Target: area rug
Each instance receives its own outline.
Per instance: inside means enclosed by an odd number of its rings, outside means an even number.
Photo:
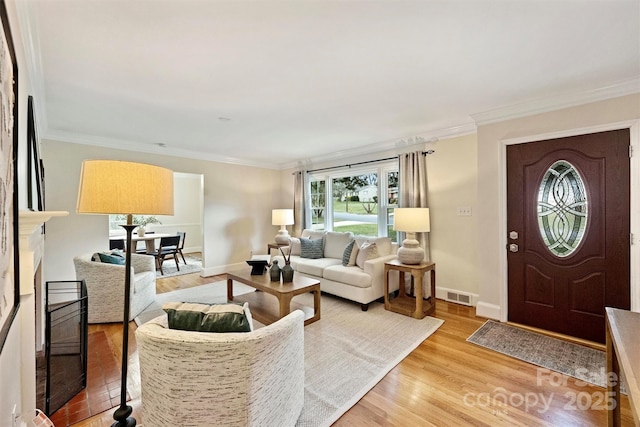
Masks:
[[[606,387],[606,352],[599,350],[562,340],[495,321],[488,320],[466,340],[467,341],[486,348],[533,364],[599,386]],[[624,389],[623,383],[620,389]]]
[[[329,426],[354,405],[392,369],[442,325],[444,320],[427,317],[420,320],[385,310],[383,304],[371,303],[367,312],[363,312],[358,304],[323,294],[321,298],[321,319],[305,327],[305,401],[303,411],[297,423],[298,427],[320,427]],[[170,298],[203,301],[204,293],[196,287],[164,294],[159,294],[156,299],[171,294]],[[313,307],[313,297],[310,293],[295,297],[294,301]],[[206,285],[212,288],[219,287],[218,292],[226,291],[226,281]],[[245,291],[239,283],[234,283],[234,294]]]
[[[183,261],[182,257],[178,254],[179,264],[179,272],[174,260],[167,258],[163,263],[163,275],[158,268],[156,272],[157,279],[172,277],[194,273],[200,273],[202,269],[202,261],[200,257],[187,254],[185,254],[186,265]]]

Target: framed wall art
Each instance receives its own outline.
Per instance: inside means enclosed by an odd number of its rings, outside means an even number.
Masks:
[[[4,0],[0,0],[0,22],[2,27],[0,31],[0,353],[4,347],[9,331],[18,311],[20,299],[19,276],[18,220],[18,200],[17,165],[18,141],[18,71],[15,52],[9,24],[8,16]]]
[[[27,176],[28,208],[31,210],[44,211],[44,174],[42,161],[39,152],[39,142],[37,135],[33,101],[33,96],[28,96],[27,121],[27,145],[28,149],[27,158]]]

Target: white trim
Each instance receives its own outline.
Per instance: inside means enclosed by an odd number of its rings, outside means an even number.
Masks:
[[[448,128],[435,130],[422,133],[413,136],[401,138],[396,138],[386,141],[382,141],[351,149],[347,149],[321,156],[317,156],[312,159],[314,164],[319,164],[328,163],[337,160],[343,160],[346,158],[357,158],[369,154],[387,151],[397,151],[400,149],[410,147],[417,144],[424,144],[446,138],[452,138],[477,133],[477,127],[475,123],[465,123],[460,125],[454,126]],[[286,164],[280,165],[282,169],[286,169],[299,167],[301,161],[297,161]],[[311,159],[302,159],[308,164]]]
[[[42,65],[40,41],[38,26],[33,24],[36,22],[35,15],[30,9],[31,2],[27,1],[15,1],[15,8],[18,19],[23,46],[27,64],[26,68],[30,83],[30,88],[34,98],[34,109],[36,119],[37,135],[39,136],[46,132],[48,127],[48,120],[45,107],[46,103],[46,92],[44,86],[44,76],[42,70]]]
[[[243,263],[238,263],[223,265],[218,266],[214,267],[203,268],[201,271],[201,277],[207,277],[217,275],[224,274],[229,271],[236,270],[245,266],[246,266],[246,262],[241,262]]]
[[[476,306],[476,316],[497,320],[500,320],[501,316],[501,311],[500,306],[479,301]]]
[[[628,95],[640,92],[640,76],[636,76],[627,80],[617,82],[607,86],[600,88],[578,92],[561,94],[539,99],[532,100],[484,112],[473,114],[471,116],[475,121],[478,126],[542,113],[584,104],[595,102]]]
[[[551,139],[622,129],[630,129],[630,141],[634,154],[630,161],[630,232],[640,238],[640,119],[624,121],[580,128],[516,138],[505,139],[501,141],[500,154],[500,193],[499,208],[499,244],[497,249],[500,254],[500,308],[499,320],[505,322],[508,318],[508,280],[507,253],[505,247],[507,240],[507,200],[506,187],[507,183],[506,150],[508,145],[539,141]],[[630,299],[631,311],[640,312],[640,243],[636,237],[636,244],[630,246]]]

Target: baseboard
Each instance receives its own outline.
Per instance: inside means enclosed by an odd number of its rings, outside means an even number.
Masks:
[[[497,320],[499,321],[501,316],[501,309],[499,305],[492,304],[486,303],[479,301],[476,306],[476,316]]]
[[[240,262],[242,263],[238,263],[207,268],[203,268],[201,276],[206,277],[223,274],[231,270],[238,269],[248,265],[244,262]]]

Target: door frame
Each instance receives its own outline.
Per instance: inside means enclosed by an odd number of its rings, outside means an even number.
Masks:
[[[508,321],[508,269],[506,245],[508,237],[507,228],[507,167],[506,158],[507,146],[512,145],[600,132],[623,129],[630,129],[630,143],[633,155],[630,160],[630,232],[634,237],[634,244],[630,244],[630,299],[631,311],[640,312],[640,119],[636,119],[600,125],[514,138],[500,140],[500,176],[499,219],[500,228],[499,233],[500,269],[500,321],[504,322]]]

